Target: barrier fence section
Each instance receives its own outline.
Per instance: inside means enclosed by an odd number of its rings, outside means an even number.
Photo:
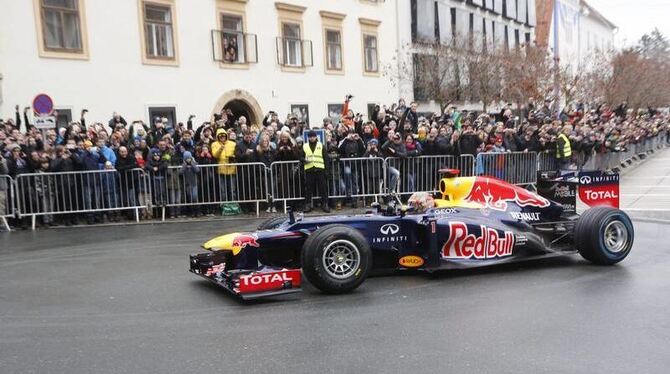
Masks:
[[[385,161],[381,158],[346,158],[330,160],[326,171],[327,185],[330,198],[338,198],[345,199],[371,197],[375,198],[383,193],[385,169]],[[301,201],[305,198],[304,183],[304,168],[299,160],[273,162],[270,167],[270,183],[272,187],[272,199],[283,203],[285,211],[289,201]],[[314,193],[314,198],[320,197]]]
[[[160,208],[163,220],[167,210],[170,215],[176,215],[180,213],[189,213],[193,215],[197,213],[214,212],[219,205],[228,203],[247,204],[254,204],[258,216],[261,202],[271,202],[271,197],[268,187],[268,172],[266,166],[262,163],[232,163],[228,164],[189,165],[171,166],[164,170],[149,170],[147,177],[150,186],[152,199],[151,204],[156,208]],[[204,205],[212,205],[209,207],[200,207]]]
[[[161,169],[135,169],[122,172],[110,170],[52,173],[21,174],[14,180],[8,176],[0,176],[0,216],[5,226],[8,216],[31,217],[34,229],[36,216],[42,216],[45,223],[51,222],[54,215],[82,213],[91,214],[132,209],[138,222],[140,212],[151,212],[152,208],[161,208],[164,220],[166,208],[171,214],[183,208],[193,213],[203,209],[212,213],[224,203],[254,204],[257,216],[263,203],[272,206],[277,202],[283,202],[285,211],[289,201],[304,200],[304,168],[300,161],[274,161],[269,167],[262,163],[250,163],[172,166]],[[375,198],[390,191],[405,195],[415,192],[436,192],[440,177],[439,170],[446,168],[459,169],[461,176],[490,175],[518,185],[535,184],[537,171],[556,170],[558,166],[554,152],[537,152],[482,153],[478,155],[446,156],[424,156],[409,158],[345,158],[330,161],[326,178],[330,198],[342,199],[368,197]],[[620,152],[595,153],[575,157],[573,161],[585,168],[610,169],[630,160],[635,156],[668,146],[670,139],[663,133],[653,138],[648,138]]]
[[[414,192],[437,192],[440,177],[439,169],[459,169],[462,176],[474,176],[474,156],[470,155],[462,155],[458,157],[454,156],[423,156],[411,158],[404,158],[390,157],[385,159],[385,163],[386,167],[384,180],[387,191],[396,192],[401,195],[410,194]]]
[[[15,201],[14,194],[14,182],[12,178],[7,175],[0,175],[0,217],[2,224],[8,232],[10,230],[7,219],[13,216],[15,211],[14,202]]]
[[[53,215],[81,213],[98,213],[122,210],[135,210],[135,219],[139,222],[139,209],[148,208],[150,199],[142,198],[151,194],[142,169],[135,169],[121,172],[113,170],[106,170],[70,172],[24,174],[18,175],[15,181],[16,187],[16,206],[19,217],[32,217],[32,224],[34,229],[36,216],[42,216],[45,224],[53,221]]]
[[[385,164],[384,159],[377,157],[364,158],[343,158],[335,160],[331,160],[329,164],[329,173],[328,177],[329,197],[334,198],[344,198],[375,197],[381,194],[383,190]]]
[[[661,149],[669,145],[667,133],[664,131],[653,137],[644,139],[636,143],[630,144],[624,149],[619,151],[595,152],[588,153],[576,151],[572,161],[577,165],[578,169],[595,170],[607,170],[619,167],[622,164],[631,164],[634,157],[639,157],[655,150]],[[537,163],[537,167],[539,171],[550,171],[558,169],[558,162],[553,151],[543,151],[538,154]]]
[[[537,170],[538,164],[536,152],[508,152],[506,153],[481,153],[477,155],[476,162],[476,174],[492,176],[506,181],[513,184],[522,185],[528,185],[535,184],[537,179]]]

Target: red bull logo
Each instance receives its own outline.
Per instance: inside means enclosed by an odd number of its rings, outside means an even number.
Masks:
[[[442,254],[443,258],[454,259],[489,259],[509,256],[512,255],[515,242],[515,235],[509,231],[505,231],[500,234],[499,231],[482,225],[480,227],[480,235],[478,236],[469,233],[468,226],[462,222],[449,222],[449,238],[442,250]]]
[[[232,244],[233,249],[238,251],[243,249],[248,246],[255,247],[259,247],[257,240],[257,236],[254,234],[242,234],[238,235],[233,239]]]
[[[473,202],[482,204],[486,207],[497,210],[503,211],[507,210],[508,202],[516,202],[519,206],[524,207],[529,206],[541,208],[549,206],[550,202],[546,199],[520,187],[512,185],[498,179],[486,177],[476,177],[468,195],[465,200],[469,202]]]

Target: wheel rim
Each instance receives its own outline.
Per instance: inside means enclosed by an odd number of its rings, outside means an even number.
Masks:
[[[613,253],[618,253],[624,250],[628,241],[628,232],[623,222],[617,220],[609,223],[605,228],[603,236],[604,243],[607,250]]]
[[[345,279],[351,276],[359,269],[360,263],[360,253],[356,245],[347,240],[340,239],[332,242],[324,249],[322,260],[325,271],[332,277],[338,279]]]

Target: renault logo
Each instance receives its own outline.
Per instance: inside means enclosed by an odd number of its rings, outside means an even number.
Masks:
[[[385,235],[391,235],[395,234],[399,232],[399,228],[397,225],[393,224],[386,224],[381,227],[380,232]]]
[[[592,181],[590,176],[581,176],[579,180],[581,184],[590,184],[591,182]]]

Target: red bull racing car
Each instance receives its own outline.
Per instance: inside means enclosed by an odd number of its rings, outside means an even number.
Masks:
[[[391,194],[384,205],[375,204],[366,214],[307,217],[297,216],[291,211],[288,216],[274,217],[260,225],[256,231],[232,233],[213,238],[202,246],[207,252],[190,255],[190,271],[211,281],[237,296],[248,299],[299,292],[304,278],[324,293],[342,293],[355,290],[374,269],[418,270],[428,272],[446,269],[459,269],[492,265],[543,257],[578,253],[587,260],[599,265],[613,265],[624,259],[633,246],[634,230],[630,218],[618,209],[602,206],[591,208],[579,215],[560,204],[525,189],[491,177],[459,177],[452,175],[439,181],[439,197],[418,193],[410,199],[409,207],[404,206]]]

